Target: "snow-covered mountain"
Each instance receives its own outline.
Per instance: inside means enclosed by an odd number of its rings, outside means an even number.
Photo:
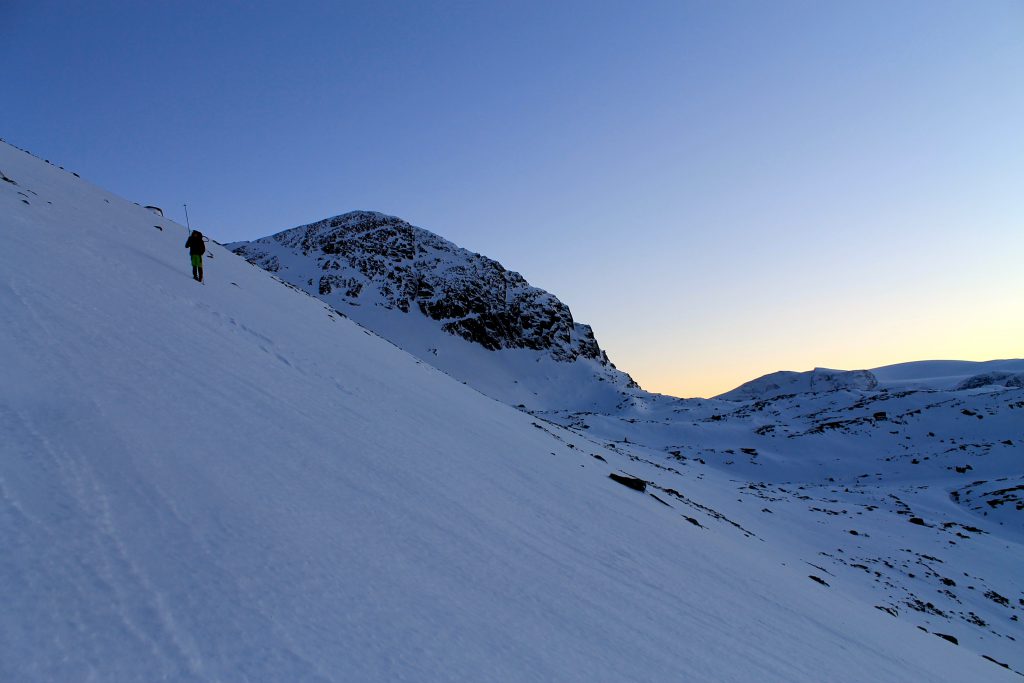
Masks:
[[[1024,388],[1024,359],[979,362],[965,361],[917,361],[864,370],[847,371],[818,368],[806,372],[783,371],[768,374],[748,382],[715,398],[733,401],[741,401],[773,398],[785,394],[834,392],[844,390],[911,390],[924,389],[957,391],[988,386]]]
[[[974,388],[985,386],[1022,386],[1018,383],[1020,375],[1024,374],[1024,359],[1007,359],[980,362],[947,360],[919,361],[876,368],[871,371],[879,381],[879,387],[900,390],[923,389],[952,390]]]
[[[433,233],[398,218],[360,210],[288,230],[255,241],[228,244],[228,248],[289,283],[317,297],[411,353],[486,394],[510,404],[535,409],[564,408],[593,409],[614,407],[638,388],[629,376],[615,368],[599,345],[590,326],[575,321],[568,307],[552,294],[529,285],[523,277],[494,260],[459,247]]]
[[[784,394],[829,392],[847,389],[874,389],[879,385],[875,374],[865,370],[853,371],[832,370],[821,368],[817,368],[812,371],[804,372],[782,371],[772,373],[750,381],[737,388],[715,397],[722,400],[741,401],[772,398]]]
[[[472,310],[471,316],[502,309],[501,279],[475,275],[488,268],[506,274],[504,267],[394,218],[360,211],[249,243],[231,245],[235,251],[350,315],[407,350],[484,393],[575,431],[578,438],[595,439],[661,471],[647,483],[676,497],[676,485],[659,482],[667,471],[680,475],[683,465],[699,464],[697,479],[741,475],[720,489],[714,516],[746,534],[801,548],[807,563],[832,577],[846,571],[840,590],[981,652],[996,653],[1024,671],[1024,659],[1015,657],[1021,591],[1012,605],[1013,583],[1007,580],[1021,560],[1019,545],[1008,563],[997,550],[1007,538],[1021,541],[1024,480],[1019,476],[1024,436],[1016,409],[1024,405],[1020,390],[1024,361],[924,361],[853,371],[818,368],[807,372],[777,372],[755,379],[712,400],[684,400],[652,394],[580,363],[579,358],[534,342],[531,327],[499,326],[507,334],[498,341],[459,339],[445,333],[445,319],[416,314],[416,294],[395,298],[393,282],[430,281],[421,296],[455,301],[438,306],[439,310]],[[789,520],[785,530],[752,532],[761,522],[750,518],[748,506],[733,506],[728,491],[764,498],[779,506],[760,510]],[[920,573],[908,567],[904,552],[915,552],[916,562],[948,562],[975,580],[966,593],[954,591],[955,580],[930,567]],[[936,510],[943,532],[909,544],[905,519],[932,526],[914,510]],[[858,561],[849,561],[837,539],[857,538]],[[863,532],[847,526],[866,510],[878,513]],[[509,348],[530,349],[517,365],[501,355]],[[497,304],[461,305],[478,291]],[[551,294],[533,290],[534,297],[557,302]],[[994,535],[980,542],[968,532]],[[829,492],[816,498],[805,491],[818,489]],[[846,500],[847,509],[825,507]],[[989,415],[984,425],[968,418]],[[406,284],[401,291],[416,293],[417,287]]]
[[[552,414],[567,427],[489,399],[211,242],[204,286],[190,279],[183,227],[4,144],[0,144],[0,215],[6,240],[0,255],[0,351],[5,361],[0,397],[0,680],[21,681],[438,681],[442,680],[563,681],[1018,681],[996,660],[1022,671],[1018,646],[1020,539],[974,508],[1006,512],[1010,495],[962,480],[959,504],[945,494],[947,464],[997,462],[1020,462],[1019,389],[989,387],[962,393],[964,403],[929,407],[930,392],[830,406],[843,392],[763,402],[685,401],[639,395],[617,414]],[[896,501],[844,463],[846,433],[892,446]],[[909,449],[899,454],[901,428],[914,446],[928,444],[930,488],[922,492]],[[922,613],[880,598],[874,579],[918,594]],[[932,595],[941,585],[992,630],[963,622]],[[653,439],[686,438],[675,455]],[[768,477],[754,459],[779,464]],[[665,431],[656,419],[663,413],[674,421]],[[988,440],[1006,431],[1013,445]],[[894,559],[872,554],[893,545]],[[750,441],[757,453],[729,448]]]

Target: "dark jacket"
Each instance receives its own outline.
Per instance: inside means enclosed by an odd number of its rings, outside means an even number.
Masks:
[[[202,234],[198,231],[193,231],[185,243],[185,247],[190,249],[190,255],[203,255],[205,252],[205,246]]]

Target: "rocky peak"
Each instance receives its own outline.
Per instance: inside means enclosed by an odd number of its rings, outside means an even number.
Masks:
[[[302,226],[251,242],[236,243],[228,246],[254,264],[279,274],[285,279],[330,302],[339,300],[354,306],[379,306],[408,313],[414,308],[439,323],[444,330],[491,350],[523,348],[549,352],[555,360],[569,362],[583,357],[614,368],[598,344],[590,327],[575,322],[568,307],[549,292],[533,287],[518,273],[505,269],[499,262],[462,248],[429,231],[412,225],[402,219],[375,212],[355,211]],[[301,255],[312,268],[282,270],[282,260],[293,264],[295,255]]]

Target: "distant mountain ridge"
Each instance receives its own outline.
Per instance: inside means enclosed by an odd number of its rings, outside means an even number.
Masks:
[[[879,380],[881,387],[905,389],[936,389],[951,390],[973,388],[981,386],[1014,386],[1000,383],[1000,377],[1018,375],[1024,372],[1024,359],[1000,359],[1002,360],[976,361],[942,360],[916,361],[875,368],[872,371]]]
[[[808,372],[782,371],[768,374],[745,383],[739,387],[716,397],[723,400],[740,401],[767,398],[785,394],[814,393],[836,391],[843,389],[872,390],[878,387],[878,379],[868,370],[847,371],[816,368]]]
[[[481,390],[507,402],[529,404],[533,395],[539,396],[547,390],[536,387],[525,396],[509,384],[532,384],[525,357],[476,359],[473,372],[461,372],[459,357],[471,353],[466,347],[451,348],[453,344],[416,320],[419,314],[433,322],[434,328],[491,352],[533,351],[531,359],[547,361],[542,378],[549,384],[561,383],[555,375],[573,374],[572,384],[587,381],[598,384],[602,398],[593,397],[593,387],[586,390],[584,402],[607,404],[621,399],[620,392],[639,388],[630,376],[616,369],[598,343],[590,326],[575,321],[569,308],[553,294],[530,285],[525,278],[495,260],[460,247],[434,233],[396,217],[369,211],[354,211],[284,231],[250,242],[236,242],[226,246],[247,260],[323,300],[393,342],[470,384],[481,382],[481,364],[513,363],[517,368],[502,370],[503,380],[482,381]],[[584,364],[586,371],[567,369],[572,364]],[[447,365],[442,357],[447,349],[449,358]]]
[[[820,368],[805,372],[781,371],[768,374],[745,383],[736,388],[715,397],[722,400],[739,401],[764,399],[787,394],[818,393],[845,390],[871,391],[888,389],[899,390],[929,389],[954,391],[974,389],[988,386],[1001,387],[1024,387],[1024,360],[1009,359],[977,362],[971,361],[917,361],[864,370],[849,371]]]

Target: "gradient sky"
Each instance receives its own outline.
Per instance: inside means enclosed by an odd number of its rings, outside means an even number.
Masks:
[[[182,223],[187,201],[193,224],[220,241],[250,239],[353,209],[392,213],[505,264],[567,302],[578,321],[590,323],[614,362],[650,390],[684,396],[711,395],[778,369],[855,368],[934,358],[979,360],[1024,356],[1024,1],[683,2],[171,2],[0,0],[0,136],[133,201],[156,204]]]

